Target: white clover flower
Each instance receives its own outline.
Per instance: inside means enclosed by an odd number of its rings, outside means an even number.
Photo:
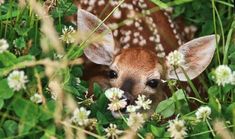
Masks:
[[[28,82],[27,77],[27,75],[26,77],[24,71],[20,71],[16,70],[11,73],[9,75],[7,79],[9,87],[13,89],[14,91],[18,91],[23,88],[25,88],[25,83],[26,83]]]
[[[105,92],[105,96],[111,101],[114,100],[119,99],[123,96],[124,92],[125,91],[123,91],[118,88],[109,88],[111,89],[107,89]]]
[[[104,129],[105,133],[106,131],[106,136],[109,138],[113,139],[117,139],[119,137],[117,136],[123,133],[123,131],[118,129],[117,130],[117,126],[118,125],[114,124],[111,123],[108,128]]]
[[[235,70],[232,74],[231,84],[234,85],[235,85]]]
[[[134,102],[138,105],[137,106],[141,107],[145,110],[150,109],[150,104],[153,102],[150,100],[145,98],[147,97],[144,95],[139,95],[137,99],[138,100]]]
[[[174,51],[169,53],[167,57],[166,58],[169,64],[173,66],[179,66],[185,63],[185,59],[184,54],[180,53],[180,52],[176,50]]]
[[[169,127],[167,131],[168,131],[173,139],[183,139],[187,134],[186,130],[187,130],[185,126],[185,122],[182,120],[178,120],[178,118],[177,118],[174,120],[169,121]]]
[[[126,111],[130,113],[136,112],[139,108],[140,110],[140,107],[138,106],[133,105],[129,105],[128,104],[127,109]]]
[[[60,38],[60,39],[68,44],[70,43],[74,43],[75,41],[75,37],[74,39],[75,35],[76,32],[72,26],[67,27],[65,26],[62,30],[62,34]]]
[[[215,70],[215,76],[216,82],[220,87],[220,85],[225,86],[223,85],[231,83],[232,77],[232,70],[226,65],[222,65],[218,66]]]
[[[114,100],[112,100],[108,105],[108,109],[112,111],[116,111],[122,109],[123,107],[124,109],[127,104],[126,99],[120,99],[122,100],[116,99]]]
[[[5,39],[0,39],[0,54],[7,50],[9,46],[9,45]],[[0,4],[1,6],[1,2]]]
[[[40,94],[36,93],[34,95],[30,97],[30,100],[35,103],[40,104],[38,103],[42,103],[42,96]]]
[[[142,127],[144,123],[144,119],[142,114],[138,113],[132,113],[128,116],[130,117],[127,119],[127,124],[132,130],[136,131]]]
[[[73,113],[72,119],[71,117],[72,122],[80,126],[85,126],[89,123],[89,119],[88,116],[90,115],[91,111],[87,110],[83,107],[79,108],[76,108],[74,112]]]
[[[198,108],[197,112],[195,114],[197,119],[202,119],[204,122],[207,118],[211,118],[209,117],[211,113],[211,108],[207,106],[200,106],[202,107]]]

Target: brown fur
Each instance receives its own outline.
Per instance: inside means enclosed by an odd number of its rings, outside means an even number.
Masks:
[[[115,58],[118,58],[119,61],[117,66],[119,67],[128,68],[127,70],[134,69],[141,70],[142,73],[148,73],[154,69],[158,61],[157,62],[157,57],[155,53],[154,53],[150,50],[143,47],[133,47],[129,48],[122,50],[121,54],[120,54]],[[128,66],[128,67],[126,66],[127,64]],[[135,70],[134,72],[136,72]]]

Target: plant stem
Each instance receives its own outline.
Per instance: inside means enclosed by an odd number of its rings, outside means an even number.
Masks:
[[[206,122],[214,138],[215,136],[215,135],[214,131],[211,126],[207,118],[206,121]]]
[[[184,74],[187,80],[195,95],[195,96],[201,100],[203,99],[201,98],[198,91],[193,83],[189,78],[183,67],[180,66],[180,67]]]
[[[189,106],[190,106],[189,103],[189,101],[186,94],[185,90],[183,90],[184,95],[187,103],[188,105]],[[176,76],[178,80],[180,80],[176,71],[176,67],[174,67],[174,71]],[[191,109],[190,107],[188,108]],[[183,88],[182,86],[181,88]],[[180,85],[181,85],[181,84],[180,83]]]
[[[196,98],[192,97],[188,97],[188,99],[196,100],[197,101],[203,104],[207,104],[207,103],[200,100]]]

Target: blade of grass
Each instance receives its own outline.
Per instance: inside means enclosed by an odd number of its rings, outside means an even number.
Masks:
[[[202,99],[200,96],[198,91],[193,83],[190,79],[186,72],[185,71],[183,67],[180,67],[180,68],[184,74],[187,80],[187,82],[188,82],[196,97],[200,99],[201,101]]]
[[[216,18],[215,11],[215,0],[211,0],[212,4],[212,8],[213,18],[213,24],[215,33],[216,35],[217,33]],[[220,65],[221,64],[219,51],[218,44],[218,40],[217,35],[216,36],[216,50],[217,62],[219,63],[216,63]]]
[[[234,5],[230,3],[223,1],[219,0],[215,0],[216,2],[230,7],[234,7]]]
[[[225,48],[225,39],[224,35],[223,24],[220,17],[219,13],[216,7],[214,7],[214,9],[216,13],[218,20],[221,32],[222,36],[221,34],[222,38],[222,42],[223,52],[224,54]]]
[[[228,52],[230,44],[232,37],[233,31],[235,28],[235,21],[233,21],[233,22],[227,36],[227,40],[226,41],[224,55],[223,64],[226,64],[224,65],[228,64]]]

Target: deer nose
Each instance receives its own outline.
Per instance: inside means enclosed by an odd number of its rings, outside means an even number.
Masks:
[[[123,83],[121,87],[120,86],[121,90],[125,91],[124,92],[124,97],[126,100],[128,105],[133,103],[134,99],[134,98],[131,93],[135,84],[135,83],[134,79],[130,78],[126,78]]]

